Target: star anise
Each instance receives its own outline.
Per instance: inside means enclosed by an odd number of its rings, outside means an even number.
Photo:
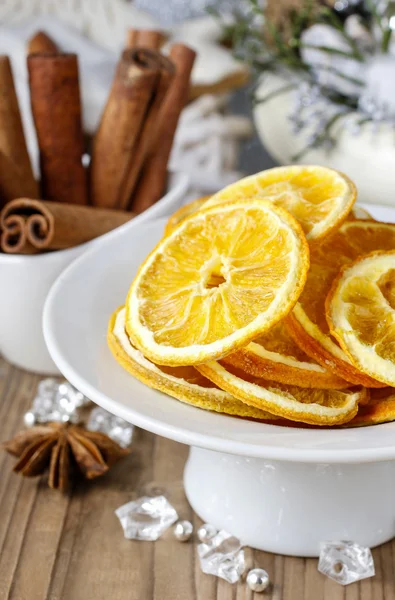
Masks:
[[[34,426],[19,433],[11,440],[2,444],[5,450],[19,459],[14,467],[14,471],[28,477],[40,475],[49,468],[48,484],[51,488],[58,489],[64,492],[68,489],[71,472],[74,470],[80,472],[86,479],[93,479],[106,473],[112,464],[122,457],[126,455],[131,451],[122,448],[104,433],[89,431],[81,427],[73,425],[56,423],[50,423],[46,425]]]

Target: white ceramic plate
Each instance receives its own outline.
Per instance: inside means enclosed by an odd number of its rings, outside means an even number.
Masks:
[[[130,283],[140,263],[162,235],[165,219],[143,224],[131,232],[120,230],[79,258],[62,273],[50,291],[44,311],[44,334],[52,358],[68,380],[96,403],[115,414],[147,430],[189,445],[240,455],[290,461],[347,463],[377,461],[395,458],[395,423],[357,429],[328,430],[288,428],[251,422],[204,411],[181,403],[140,383],[118,365],[107,347],[106,334],[108,320],[113,310],[124,302]],[[395,209],[364,205],[377,219],[395,222]]]

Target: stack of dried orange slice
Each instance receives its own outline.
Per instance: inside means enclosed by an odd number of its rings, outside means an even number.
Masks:
[[[111,318],[108,334],[109,345],[117,361],[140,381],[177,399],[201,408],[237,416],[284,424],[291,421],[320,426],[359,425],[395,420],[395,280],[395,226],[374,221],[364,212],[353,207],[356,197],[355,186],[347,177],[331,169],[315,166],[291,166],[268,170],[235,183],[209,198],[199,199],[173,215],[167,224],[164,236],[141,266],[130,288],[126,303]]]

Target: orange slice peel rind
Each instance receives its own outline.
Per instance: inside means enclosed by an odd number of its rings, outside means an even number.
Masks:
[[[369,402],[364,406],[360,406],[357,414],[352,421],[349,422],[347,426],[352,427],[369,426],[395,421],[395,389],[391,387],[387,387],[379,390],[371,390],[370,394],[371,396]]]
[[[240,417],[267,420],[273,419],[272,415],[266,412],[247,405],[216,386],[192,367],[160,367],[145,359],[141,353],[133,347],[125,331],[125,307],[120,307],[111,317],[108,328],[107,338],[110,349],[119,364],[136,378],[147,386],[167,394],[180,401],[202,409]]]
[[[350,264],[360,256],[376,250],[395,250],[395,225],[366,220],[346,221],[329,239],[312,250],[310,269],[304,290],[293,310],[286,320],[289,331],[297,344],[310,356],[319,363],[339,376],[357,385],[361,384],[370,387],[382,387],[383,384],[370,377],[365,373],[361,373],[350,360],[335,338],[331,336],[326,318],[325,301],[333,282],[342,266]]]
[[[277,417],[319,426],[338,425],[348,422],[357,414],[359,401],[364,400],[366,392],[362,387],[359,391],[337,390],[321,390],[305,389],[295,386],[290,386],[253,377],[238,369],[217,361],[212,361],[197,367],[200,373],[222,388],[249,405],[269,412]]]
[[[310,357],[297,345],[289,334],[284,322],[280,322],[271,329],[268,333],[261,336],[237,352],[229,354],[223,359],[225,363],[240,369],[253,376],[305,388],[340,389],[350,387],[350,382],[343,379],[325,368]]]
[[[193,201],[187,204],[182,206],[176,211],[173,214],[169,219],[165,227],[165,235],[171,232],[179,223],[192,214],[203,208],[204,205],[211,196],[204,196]]]
[[[361,372],[389,386],[395,386],[395,250],[391,252],[376,252],[361,258],[341,270],[334,282],[326,300],[326,314],[331,333],[335,337],[350,360]]]
[[[308,241],[315,242],[324,238],[337,229],[342,222],[347,218],[356,200],[356,189],[354,183],[345,175],[328,167],[303,165],[292,165],[269,169],[248,177],[228,186],[211,197],[206,203],[206,207],[228,202],[240,198],[245,199],[257,197],[270,201],[288,210],[300,223]]]

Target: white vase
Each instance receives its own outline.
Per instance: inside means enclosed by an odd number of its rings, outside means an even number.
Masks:
[[[336,141],[335,147],[329,150],[324,148],[311,148],[296,161],[294,157],[306,146],[307,130],[300,134],[294,134],[290,117],[293,110],[295,90],[291,90],[273,96],[270,100],[257,104],[254,110],[254,119],[258,133],[265,147],[275,160],[281,164],[317,164],[334,168],[344,172],[356,183],[358,190],[358,200],[362,202],[395,206],[395,133],[393,127],[383,123],[373,132],[371,123],[364,124],[356,135],[345,126],[344,118],[340,119],[333,125],[332,134]],[[285,78],[269,73],[262,81],[257,90],[257,97],[262,98],[290,84]]]

